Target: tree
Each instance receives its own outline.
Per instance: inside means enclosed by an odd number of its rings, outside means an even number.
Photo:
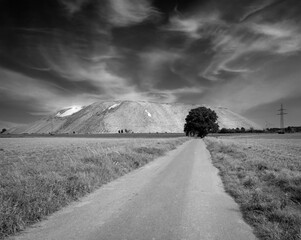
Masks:
[[[197,107],[199,108],[192,109],[189,113],[186,118],[186,122],[184,126],[184,132],[185,132],[187,136],[197,136],[202,138],[206,136],[208,133],[213,132],[217,132],[219,127],[217,123],[216,124],[217,119],[217,115],[214,111],[209,108],[203,107]]]
[[[224,128],[223,128],[218,132],[221,133],[228,133],[229,132],[228,129]]]
[[[6,132],[8,130],[5,128],[3,128],[0,134],[2,134]]]

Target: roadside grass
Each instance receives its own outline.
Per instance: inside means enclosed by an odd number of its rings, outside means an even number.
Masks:
[[[187,140],[187,138],[155,139],[124,139],[120,140],[116,139],[75,139],[59,138],[50,140],[41,138],[31,139],[26,138],[26,142],[24,139],[7,139],[10,141],[1,140],[0,145],[2,150],[0,153],[0,239],[22,230],[27,226],[41,220],[46,216],[60,209],[70,203],[91,192],[102,185],[146,164],[157,157],[161,156],[173,149]]]
[[[219,170],[226,190],[236,201],[239,205],[245,219],[248,223],[254,227],[255,233],[259,239],[270,240],[301,240],[301,148],[300,140],[284,140],[252,139],[226,139],[207,138],[205,141],[212,157],[213,163]]]

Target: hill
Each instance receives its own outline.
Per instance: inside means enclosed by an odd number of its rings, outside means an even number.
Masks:
[[[176,133],[183,132],[183,128],[187,114],[191,109],[200,106],[178,103],[159,103],[136,101],[107,101],[105,102],[97,102],[87,106],[76,106],[63,109],[52,115],[43,118],[33,123],[21,128],[12,129],[10,133],[47,133],[51,132],[58,133],[74,133],[85,134],[108,133],[116,133],[120,130],[128,130],[137,133],[160,132]],[[247,119],[233,112],[226,108],[216,107],[209,107],[213,110],[216,111],[220,128],[230,128],[243,127],[247,129],[252,128],[260,128],[259,126]]]

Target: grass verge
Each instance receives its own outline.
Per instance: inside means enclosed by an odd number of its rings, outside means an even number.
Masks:
[[[146,164],[157,157],[164,155],[168,151],[174,149],[188,139],[186,138],[176,138],[172,139],[138,139],[110,140],[88,139],[56,139],[54,143],[46,139],[26,139],[26,141],[18,139],[0,143],[3,151],[0,151],[0,239],[13,234],[23,229],[27,226],[41,220],[46,216],[60,209],[70,203],[91,192],[102,185]]]
[[[208,137],[205,141],[212,157],[213,163],[219,170],[226,190],[236,201],[239,205],[245,219],[255,229],[255,233],[259,239],[270,240],[301,240],[301,177],[300,146],[297,152],[295,147],[291,146],[291,151],[288,149],[290,146],[286,144],[286,149],[281,149],[285,144],[271,142],[263,141],[259,145],[257,139],[240,141],[234,139],[230,140],[222,140]]]

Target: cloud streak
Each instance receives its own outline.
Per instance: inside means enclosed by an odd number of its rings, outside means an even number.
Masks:
[[[107,2],[109,2],[109,11],[108,16],[109,24],[110,22],[113,26],[122,27],[128,26],[130,25],[139,23],[151,18],[158,14],[158,12],[153,8],[148,0],[112,0]]]
[[[90,0],[60,0],[61,3],[65,8],[68,13],[68,14],[72,15],[76,13],[81,10],[84,5],[92,1]]]
[[[263,22],[250,22],[242,24],[232,23],[227,22],[219,18],[218,14],[213,14],[210,19],[205,16],[194,16],[185,19],[175,15],[171,20],[168,30],[182,32],[190,37],[192,42],[201,39],[206,39],[210,38],[212,48],[215,52],[212,62],[200,75],[209,80],[213,81],[224,80],[219,75],[220,71],[225,71],[239,73],[243,73],[253,71],[256,63],[249,60],[255,55],[278,55],[297,54],[301,49],[300,27],[296,24],[290,21],[269,23]],[[244,61],[237,62],[243,58],[248,61],[248,64],[243,64]],[[237,63],[235,67],[233,63]]]

